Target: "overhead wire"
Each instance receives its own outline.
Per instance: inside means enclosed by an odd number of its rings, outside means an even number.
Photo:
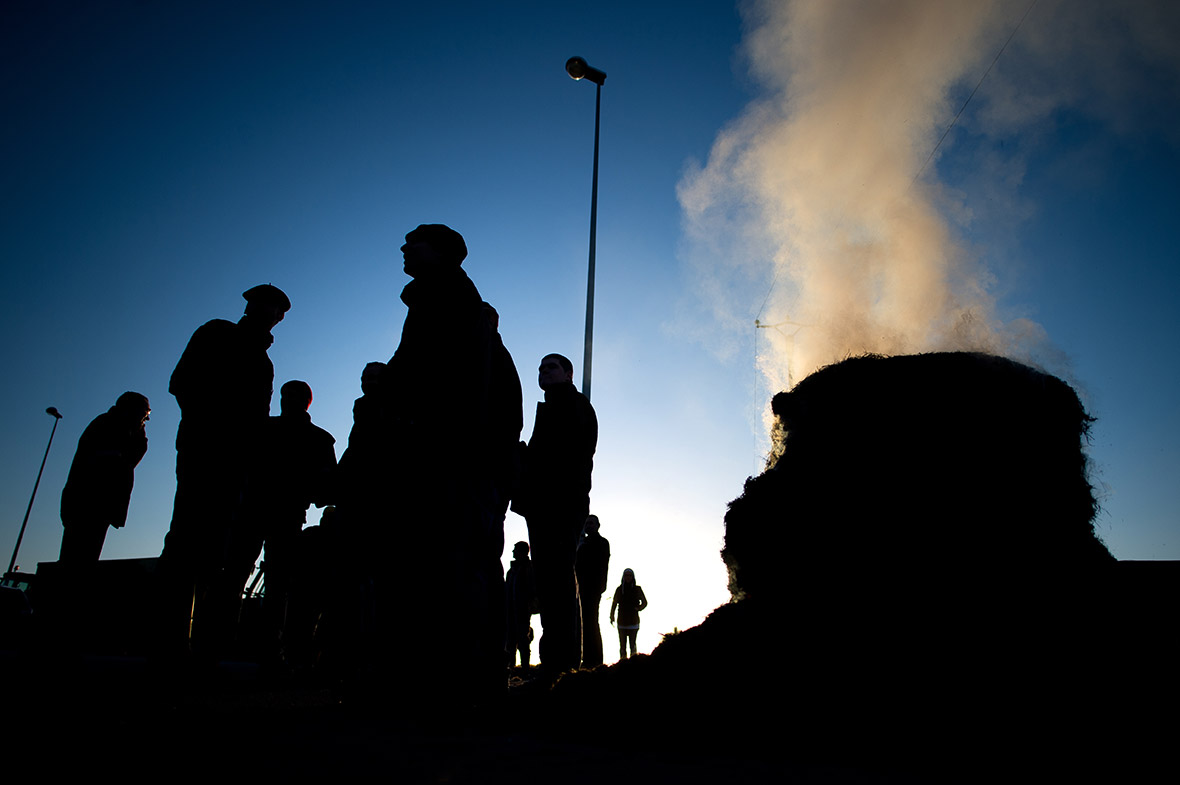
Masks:
[[[1031,0],[1024,14],[999,50],[967,98],[943,133],[938,141],[912,180],[910,185],[911,189],[925,170],[950,132],[954,128],[963,112],[1006,49],[1036,4],[1037,0]]]

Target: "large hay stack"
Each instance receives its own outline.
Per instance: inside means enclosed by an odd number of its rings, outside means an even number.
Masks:
[[[830,585],[837,592],[917,580],[927,585],[933,576],[964,589],[983,581],[1039,580],[1108,565],[1114,560],[1092,530],[1096,505],[1087,477],[1083,441],[1091,421],[1071,388],[1059,379],[1004,358],[972,353],[943,353],[911,356],[854,358],[822,369],[772,400],[777,424],[774,466],[749,482],[726,516],[725,558],[735,596],[782,596]]]

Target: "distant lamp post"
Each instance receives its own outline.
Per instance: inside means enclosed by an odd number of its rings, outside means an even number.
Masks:
[[[46,413],[54,417],[54,423],[44,456],[24,518],[6,575],[7,578],[13,575],[19,550],[39,485],[58,422],[63,417],[54,406],[46,409]]]
[[[592,67],[582,57],[571,57],[566,64],[566,72],[575,80],[587,79],[596,84],[596,102],[592,186],[586,318],[582,392],[589,400],[591,393],[592,349],[595,267],[597,198],[598,182],[599,141],[601,89],[606,77],[605,72]]]

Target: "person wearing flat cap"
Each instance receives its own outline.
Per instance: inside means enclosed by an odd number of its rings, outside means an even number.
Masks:
[[[504,689],[502,568],[503,524],[497,513],[496,468],[512,458],[520,431],[520,411],[513,418],[498,412],[497,401],[513,399],[511,392],[496,389],[514,379],[495,364],[503,360],[480,294],[461,266],[468,253],[461,234],[441,224],[422,224],[407,234],[402,249],[405,273],[412,278],[400,295],[408,309],[399,346],[383,371],[379,386],[381,433],[378,457],[384,489],[371,551],[383,555],[373,566],[379,628],[392,637],[376,649],[407,660],[386,666],[393,672],[404,672],[400,666],[436,669],[456,691]],[[419,556],[394,566],[390,555],[408,552]],[[516,420],[516,433],[504,438],[503,419]],[[431,587],[431,603],[417,602],[425,586]],[[519,381],[514,395],[519,409]],[[434,655],[423,657],[427,645]],[[464,674],[465,684],[452,674]]]
[[[292,305],[284,291],[268,283],[244,291],[245,311],[237,323],[215,318],[196,329],[170,378],[169,392],[174,395],[182,413],[177,435],[177,486],[173,515],[158,567],[165,581],[162,599],[174,599],[176,604],[166,613],[179,613],[187,636],[197,639],[207,632],[211,646],[226,628],[237,600],[233,584],[244,581],[253,565],[227,564],[227,548],[238,522],[245,476],[269,417],[274,371],[267,352],[273,342],[272,331]],[[195,614],[191,628],[188,624],[188,609]]]

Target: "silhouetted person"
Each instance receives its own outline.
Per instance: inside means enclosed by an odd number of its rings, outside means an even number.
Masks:
[[[516,543],[513,549],[513,559],[505,579],[506,611],[506,650],[509,667],[514,667],[518,651],[522,667],[529,668],[530,662],[532,633],[530,616],[538,612],[535,576],[532,563],[529,559],[529,546],[527,542],[521,541]]]
[[[383,429],[380,390],[381,379],[387,367],[384,362],[368,362],[362,371],[360,381],[362,396],[354,400],[352,428],[333,479],[333,523],[326,541],[331,549],[326,558],[349,563],[351,567],[333,584],[327,612],[334,639],[333,667],[341,668],[346,679],[365,667],[365,661],[378,658],[365,648],[374,646],[375,608],[373,577],[388,561],[387,548],[394,547],[389,528],[388,502],[389,446]]]
[[[573,386],[573,364],[561,355],[549,354],[540,362],[538,382],[545,395],[545,401],[538,403],[533,433],[525,451],[525,464],[521,487],[513,503],[513,509],[526,518],[537,580],[543,631],[540,647],[541,666],[550,674],[578,668],[581,660],[580,622],[574,566],[579,536],[588,515],[593,456],[596,448],[598,428],[595,412],[588,399]]]
[[[290,308],[289,298],[278,288],[264,283],[245,292],[245,313],[237,323],[216,319],[201,326],[192,336],[171,377],[170,389],[182,411],[177,437],[177,487],[173,515],[160,561],[165,603],[175,603],[163,623],[184,622],[184,638],[201,637],[204,624],[213,645],[233,619],[237,604],[235,585],[240,589],[237,575],[226,569],[230,536],[240,523],[242,495],[248,468],[256,458],[269,415],[274,368],[266,352],[273,341],[271,332]]]
[[[354,400],[353,425],[349,434],[347,447],[341,457],[333,478],[331,495],[348,535],[345,539],[353,539],[351,550],[359,550],[362,561],[360,572],[366,576],[371,572],[368,557],[378,555],[366,550],[365,539],[373,537],[373,528],[381,526],[382,510],[387,503],[385,454],[389,451],[382,428],[381,400],[379,394],[380,381],[387,367],[385,363],[371,361],[363,369],[360,380],[362,396]]]
[[[312,423],[309,411],[313,391],[306,382],[293,380],[285,383],[280,390],[280,416],[269,418],[264,431],[262,449],[250,474],[247,493],[247,522],[241,527],[242,547],[234,549],[233,560],[244,584],[265,542],[265,608],[274,628],[282,637],[298,559],[296,552],[308,509],[313,503],[320,508],[326,505],[330,481],[336,462],[333,436]]]
[[[378,626],[392,636],[381,654],[413,658],[411,663],[391,662],[391,668],[410,667],[448,673],[444,686],[459,695],[505,689],[503,666],[503,575],[500,559],[503,548],[503,526],[497,515],[496,473],[515,448],[516,436],[509,443],[500,403],[512,396],[500,388],[511,381],[503,375],[481,296],[461,266],[468,252],[463,237],[447,226],[421,225],[409,233],[402,248],[405,272],[413,278],[400,295],[408,310],[400,343],[381,378],[379,392],[383,453],[380,458],[384,492],[381,526],[376,527],[374,547],[379,554],[412,553],[416,557],[404,563],[379,566],[374,577],[378,608]],[[426,586],[431,587],[430,602],[406,602],[407,597],[419,597]],[[428,639],[433,645],[432,657],[423,652]]]
[[[576,556],[575,567],[578,589],[582,630],[582,667],[593,668],[603,664],[603,648],[599,621],[601,597],[607,588],[610,542],[599,534],[600,522],[596,515],[590,515],[586,520]]]
[[[61,498],[61,517],[64,529],[59,560],[63,565],[86,565],[99,560],[108,528],[124,527],[134,480],[134,470],[146,452],[148,443],[144,428],[151,412],[148,399],[140,393],[126,391],[108,411],[97,416],[87,427],[80,438]]]
[[[622,581],[615,591],[610,612],[610,622],[615,625],[617,609],[618,614],[617,628],[620,648],[620,660],[628,658],[627,644],[629,640],[631,657],[637,653],[637,636],[640,625],[639,614],[648,604],[642,588],[637,584],[633,570],[627,567],[623,574]]]
[[[483,311],[490,333],[489,362],[489,438],[493,441],[495,457],[490,463],[492,474],[492,535],[499,538],[495,546],[496,556],[494,563],[488,561],[489,575],[500,568],[500,555],[504,550],[503,528],[510,501],[519,486],[521,473],[519,441],[523,425],[523,395],[521,383],[512,356],[504,345],[499,330],[499,314],[489,302],[483,302]],[[489,635],[499,640],[505,640],[506,597],[493,597],[487,608]]]
[[[358,568],[355,541],[347,535],[340,510],[334,506],[326,506],[322,512],[318,526],[305,528],[299,536],[305,546],[309,538],[314,549],[299,548],[301,571],[296,596],[310,595],[306,609],[313,625],[312,638],[315,668],[335,678],[349,678],[355,674],[363,649],[364,614],[370,610],[364,590],[368,578]]]
[[[381,440],[381,405],[377,394],[381,377],[387,366],[381,362],[369,362],[363,369],[360,381],[362,396],[354,400],[353,415],[353,425],[349,435],[347,447],[339,462],[338,487],[340,494],[351,501],[359,494],[367,494],[373,491],[375,477],[356,475],[374,467],[377,462],[376,456],[384,449]]]
[[[523,426],[523,392],[515,364],[498,331],[499,314],[490,303],[483,302],[483,312],[491,332],[490,341],[491,380],[489,385],[491,417],[490,424],[497,451],[504,459],[493,463],[495,502],[494,508],[501,530],[512,496],[520,482],[520,454],[517,446]]]

